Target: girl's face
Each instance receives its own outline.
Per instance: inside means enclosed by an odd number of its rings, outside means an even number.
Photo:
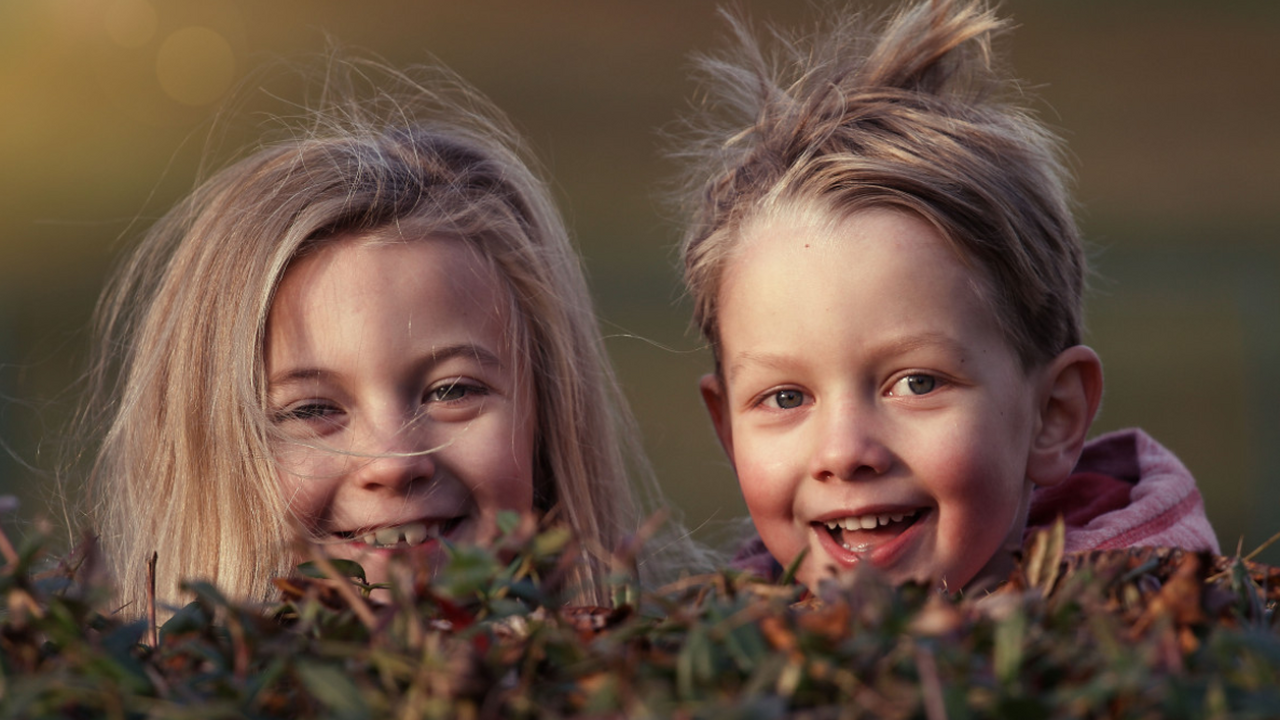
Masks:
[[[454,542],[484,541],[493,535],[498,511],[533,511],[534,395],[527,373],[519,370],[509,336],[509,292],[492,270],[461,242],[437,237],[394,242],[353,234],[295,261],[283,278],[268,316],[265,352],[269,410],[281,436],[275,451],[279,479],[290,510],[335,556],[361,562],[370,582],[387,582],[393,557],[431,566],[438,560],[441,537]]]

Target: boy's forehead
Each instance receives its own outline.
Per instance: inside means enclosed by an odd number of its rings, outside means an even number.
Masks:
[[[739,242],[744,249],[753,246],[761,236],[798,236],[805,234],[824,237],[831,241],[848,215],[837,213],[815,201],[794,200],[786,202],[771,203],[764,206],[744,223],[740,235]]]
[[[744,232],[741,252],[728,265],[720,293],[718,353],[727,378],[741,366],[766,366],[789,354],[768,349],[778,336],[759,329],[787,325],[807,326],[818,336],[870,325],[871,317],[881,322],[874,340],[889,350],[904,352],[927,345],[951,350],[962,345],[945,328],[929,327],[926,318],[945,318],[968,329],[997,334],[1004,347],[1016,353],[1014,344],[1006,335],[988,283],[973,262],[965,262],[952,243],[932,223],[917,214],[896,208],[872,207],[838,218],[829,213],[804,212],[763,216]]]
[[[810,248],[819,249],[862,243],[868,248],[890,247],[912,252],[915,248],[903,246],[904,228],[909,228],[909,234],[949,254],[971,275],[976,288],[988,282],[987,274],[978,263],[964,252],[960,243],[954,242],[943,228],[924,214],[892,204],[874,204],[843,211],[832,210],[816,202],[792,202],[762,211],[744,225],[739,241],[738,258],[748,255],[765,241],[773,245],[772,251],[781,250],[785,253],[798,253]]]

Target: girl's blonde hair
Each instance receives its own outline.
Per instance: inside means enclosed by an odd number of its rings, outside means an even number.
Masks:
[[[468,244],[497,269],[512,293],[512,344],[528,366],[537,406],[536,504],[575,529],[587,556],[567,586],[578,590],[577,602],[603,603],[607,556],[636,525],[638,510],[627,482],[631,470],[648,480],[633,426],[604,353],[582,269],[545,184],[531,171],[520,142],[501,114],[449,72],[429,68],[401,74],[364,60],[332,62],[322,99],[297,136],[265,146],[217,173],[154,226],[108,287],[99,306],[89,409],[101,408],[104,437],[89,479],[100,542],[127,613],[144,608],[147,560],[157,551],[159,600],[180,600],[180,580],[209,579],[231,596],[255,600],[271,596],[271,577],[292,572],[294,534],[273,466],[263,367],[264,326],[274,293],[293,258],[342,233],[392,232],[400,235],[450,237]]]
[[[1080,342],[1086,259],[1070,205],[1059,140],[1013,100],[1017,88],[993,63],[991,37],[1006,27],[981,2],[930,0],[906,7],[880,24],[866,25],[856,14],[836,18],[815,37],[792,39],[775,32],[776,44],[768,55],[743,20],[730,18],[736,41],[732,52],[702,60],[709,97],[703,117],[693,119],[689,144],[678,151],[690,169],[682,194],[691,221],[682,244],[685,280],[695,302],[695,322],[715,349],[718,343],[717,296],[723,274],[749,224],[769,214],[796,209],[825,212],[838,219],[872,205],[899,207],[918,214],[935,225],[979,278],[1011,345],[1029,368]]]

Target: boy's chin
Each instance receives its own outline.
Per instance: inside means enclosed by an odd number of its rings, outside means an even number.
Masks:
[[[993,555],[989,562],[964,584],[963,590],[968,593],[977,593],[993,591],[1008,580],[1017,567],[1013,550],[1002,548]]]
[[[821,562],[811,562],[806,560],[796,574],[796,581],[813,591],[817,591],[822,583],[858,575],[870,575],[889,585],[898,586],[915,583],[933,587],[940,591],[973,593],[991,592],[1008,580],[1016,565],[1013,553],[1002,549],[983,567],[970,577],[952,572],[949,576],[942,571],[929,571],[917,568],[903,567],[878,567],[870,562],[860,562],[850,567],[825,559]]]

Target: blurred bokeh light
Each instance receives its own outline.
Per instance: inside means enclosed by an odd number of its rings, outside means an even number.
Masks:
[[[216,168],[261,133],[262,120],[303,100],[303,92],[262,69],[284,62],[296,63],[336,45],[370,50],[397,64],[441,60],[475,84],[510,114],[544,162],[580,247],[596,293],[609,348],[638,414],[654,465],[669,495],[704,538],[745,513],[730,470],[719,452],[697,399],[696,380],[709,364],[697,338],[687,332],[688,305],[680,297],[673,249],[679,232],[658,191],[673,172],[658,134],[690,103],[689,52],[714,47],[723,30],[712,3],[681,0],[619,1],[353,3],[346,0],[42,0],[0,3],[0,473],[0,490],[21,496],[26,518],[61,516],[56,453],[68,445],[64,424],[75,402],[90,310],[110,266],[150,223],[193,186],[202,161]],[[1090,342],[1102,353],[1108,390],[1097,431],[1139,424],[1180,454],[1198,477],[1224,549],[1251,548],[1280,529],[1280,389],[1263,380],[1280,364],[1280,7],[1270,1],[1148,0],[1059,2],[1008,0],[1001,5],[1020,27],[1001,43],[1045,119],[1067,136],[1077,163],[1082,224],[1094,245],[1096,277],[1089,305]],[[747,0],[750,14],[794,27],[814,21],[816,10],[787,0]],[[1280,563],[1280,546],[1263,557]]]

